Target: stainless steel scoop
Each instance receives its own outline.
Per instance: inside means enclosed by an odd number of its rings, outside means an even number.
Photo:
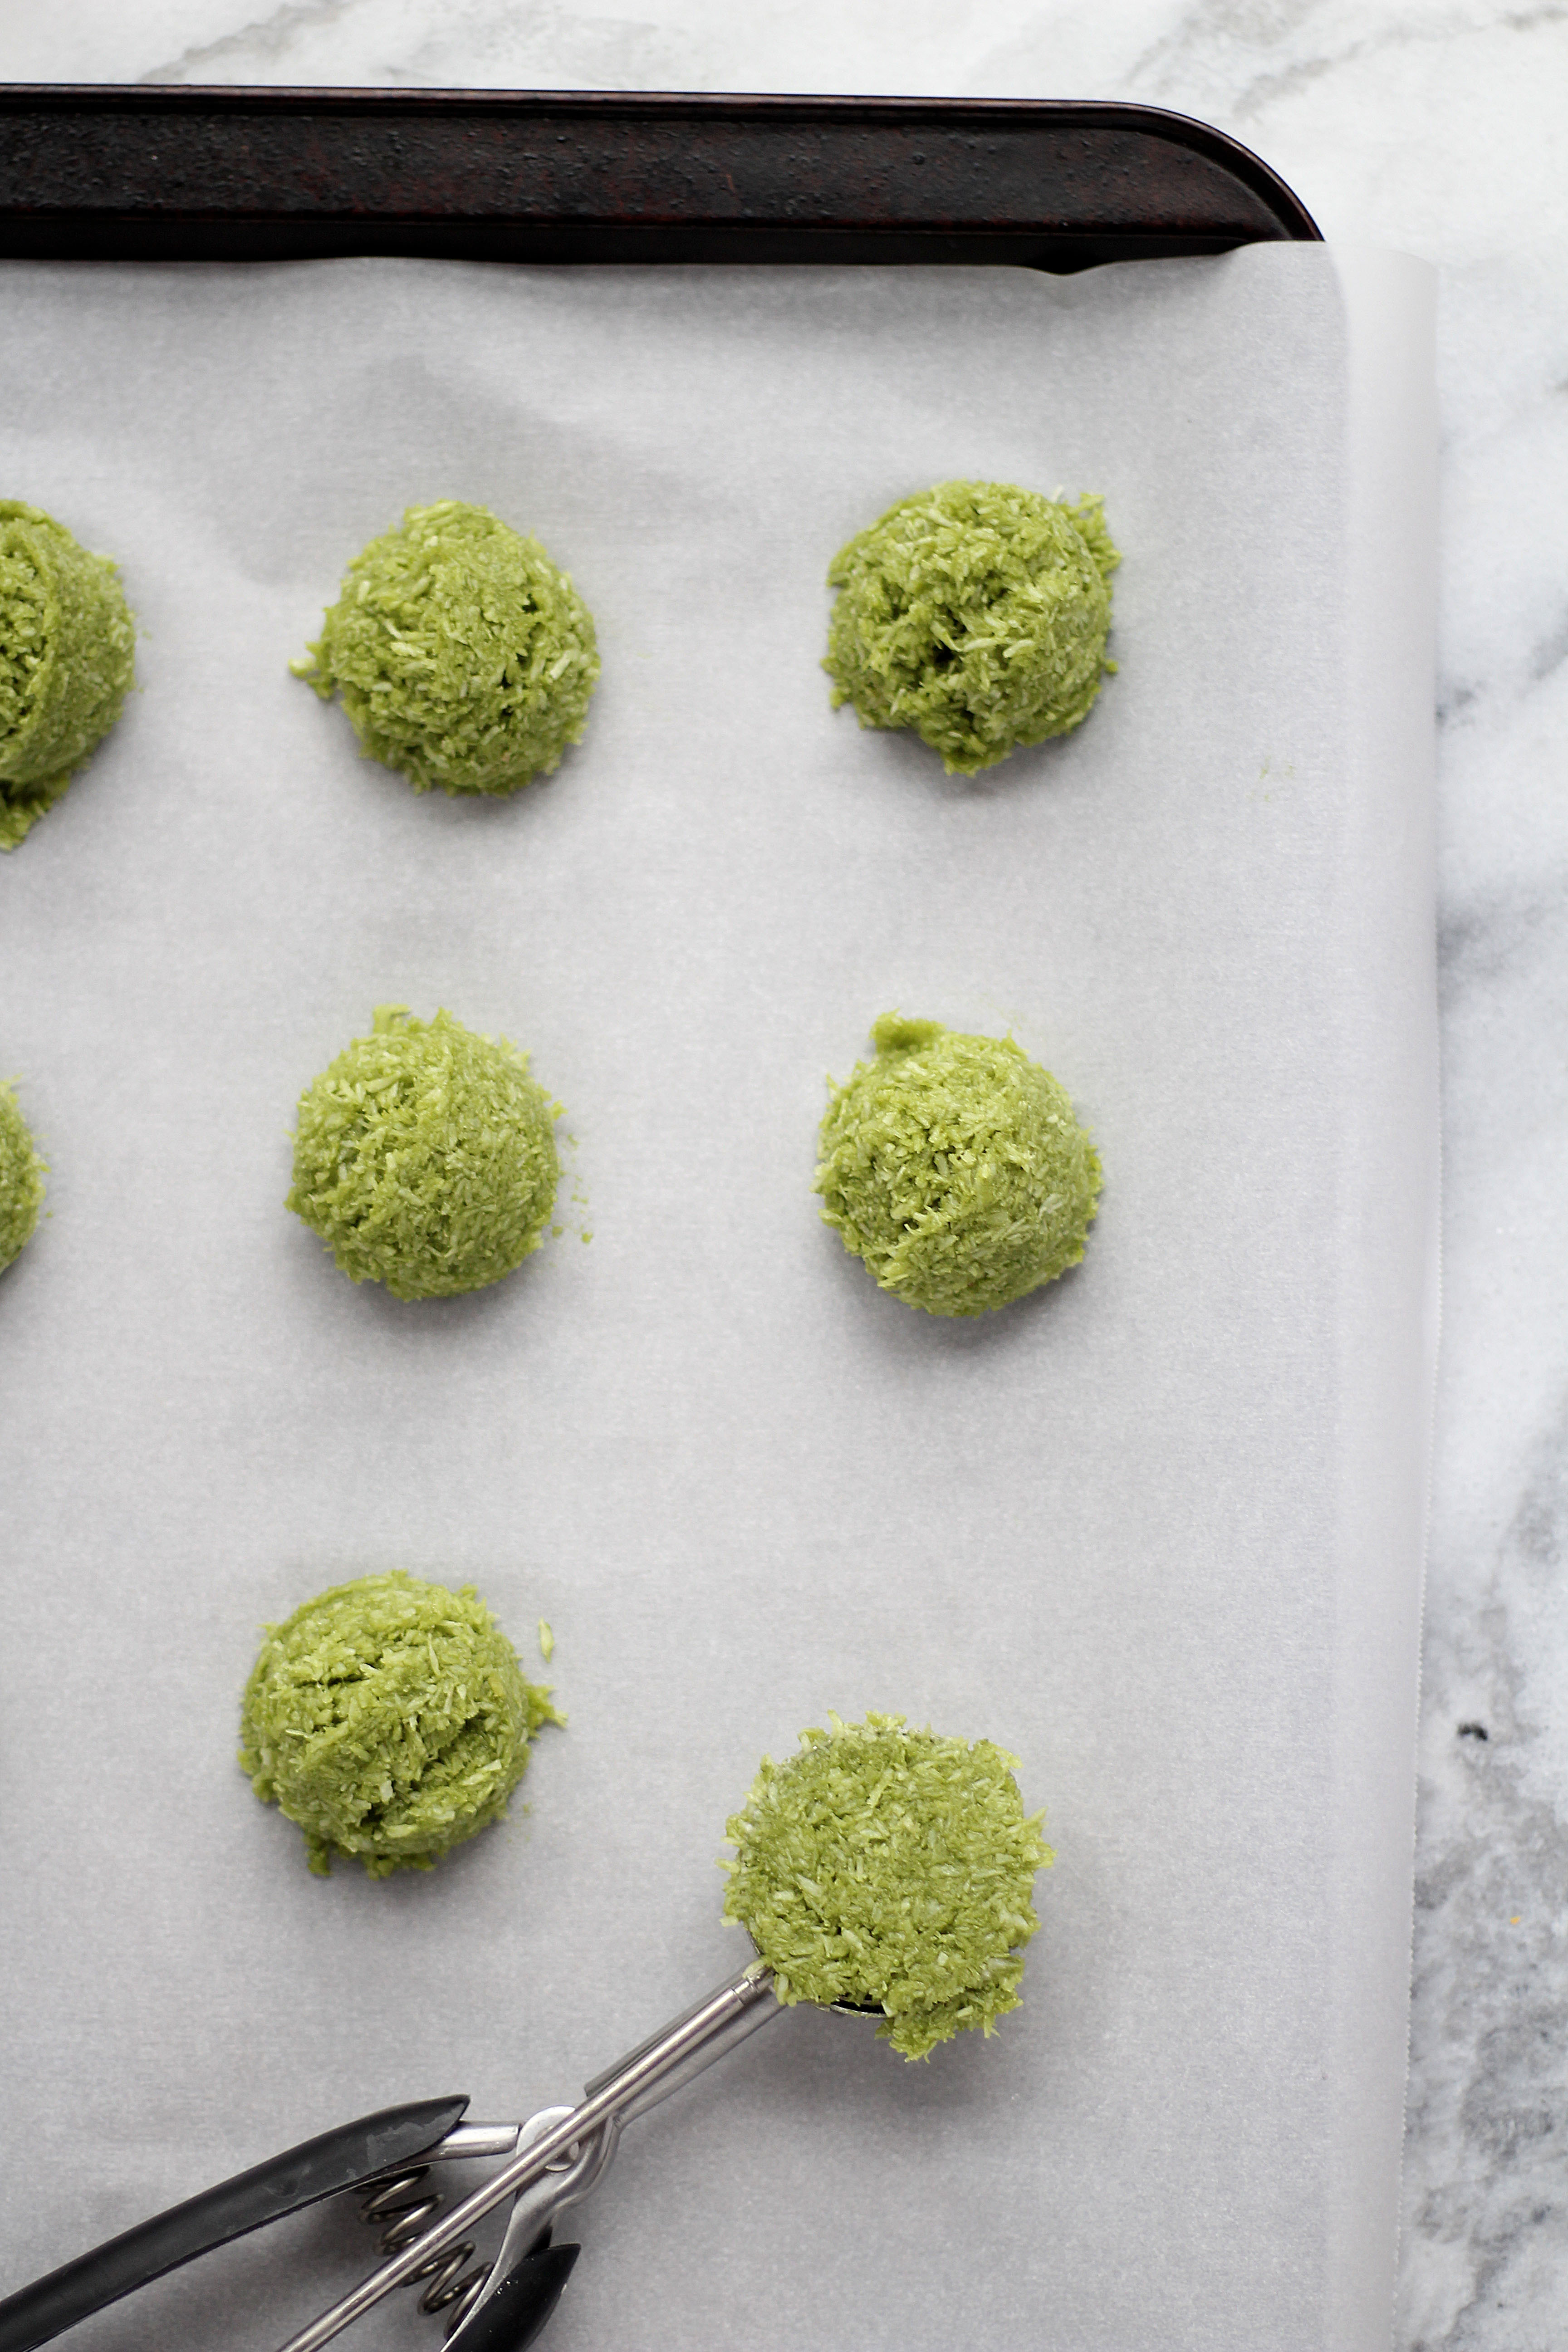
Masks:
[[[465,2097],[423,2101],[363,2117],[290,2150],[132,2229],[0,2302],[0,2352],[28,2352],[160,2275],[218,2246],[335,2193],[351,2189],[364,2199],[363,2218],[380,2227],[385,2261],[356,2288],[289,2340],[283,2352],[314,2352],[401,2285],[419,2284],[424,2308],[448,2315],[447,2345],[461,2352],[521,2352],[546,2324],[579,2252],[552,2243],[552,2229],[561,2212],[590,2192],[615,2154],[621,2130],[779,2013],[771,1970],[759,1958],[589,2083],[578,2105],[546,2107],[521,2125],[464,2123]],[[448,2160],[505,2158],[499,2170],[448,2211],[425,2185],[430,2167]],[[472,2227],[510,2198],[512,2207],[500,2251],[491,2263],[473,2268]]]
[[[546,2107],[521,2125],[462,2122],[466,2097],[430,2100],[381,2111],[307,2142],[143,2223],[0,2302],[0,2352],[31,2352],[87,2316],[201,2254],[343,2189],[362,2196],[363,2219],[380,2228],[384,2263],[289,2341],[280,2352],[316,2352],[399,2287],[418,2285],[422,2308],[447,2315],[447,2352],[521,2352],[544,2327],[580,2251],[552,2242],[555,2220],[595,2186],[616,2152],[621,2131],[780,2012],[773,1971],[758,1958],[588,2083],[578,2105]],[[425,2183],[435,2164],[493,2157],[506,2158],[498,2171],[449,2210]],[[510,2199],[511,2210],[497,2256],[476,2266],[472,2227]],[[882,2013],[841,2002],[845,2015]]]
[[[445,2217],[399,2244],[382,2241],[391,2259],[281,2348],[281,2352],[315,2352],[397,2287],[430,2280],[437,2291],[425,2298],[433,2310],[449,2297],[461,2300],[447,2339],[448,2352],[520,2352],[543,2328],[579,2251],[551,2244],[555,2219],[595,2187],[616,2150],[622,2127],[676,2091],[780,2012],[772,1969],[759,1958],[591,2081],[579,2105],[547,2108],[528,2120],[504,2151],[494,2143],[505,2126],[458,2126],[423,2160],[510,2152],[511,2161]],[[490,2267],[443,2290],[447,2277],[456,2281],[475,2251],[465,2233],[510,2196],[514,2200],[503,2240]],[[846,2015],[883,2014],[872,2005],[830,2004]]]
[[[588,2084],[579,2105],[543,2110],[521,2129],[517,2153],[494,2175],[281,2347],[283,2352],[315,2352],[398,2287],[431,2274],[430,2266],[459,2246],[471,2228],[510,2197],[514,2200],[502,2246],[480,2291],[447,2340],[453,2352],[511,2352],[533,2339],[565,2281],[551,2282],[548,2305],[535,2317],[526,2264],[561,2211],[594,2188],[615,2153],[621,2130],[764,2024],[779,2010],[770,1969],[758,1958]],[[431,2157],[471,2152],[443,2141]]]

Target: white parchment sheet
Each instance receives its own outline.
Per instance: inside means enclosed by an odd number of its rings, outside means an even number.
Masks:
[[[0,873],[0,1052],[50,1166],[47,1223],[0,1285],[6,2140],[0,2289],[303,2137],[396,2099],[468,2090],[479,2118],[562,2100],[736,1963],[714,1857],[758,1760],[833,1710],[886,1709],[1009,1748],[1055,1847],[1019,2013],[908,2067],[855,2021],[795,2011],[644,2122],[571,2231],[585,2249],[548,2339],[561,2352],[705,2347],[1355,2352],[1387,2344],[1402,2086],[1436,1156],[1430,817],[1430,328],[1426,273],[1397,258],[1288,247],[1051,278],[1013,270],[521,270],[388,261],[211,269],[7,266],[0,273],[0,481],[119,559],[141,628],[140,691],[101,755]],[[237,1700],[262,1625],[333,1580],[391,1566],[481,1589],[533,1666],[543,1616],[570,1728],[543,1736],[513,1818],[426,1875],[310,1877],[300,1839],[234,1767]],[[1119,543],[1113,677],[1081,731],[970,782],[827,705],[825,567],[840,542],[908,490],[965,475],[1103,495]],[[1065,1081],[1104,1157],[1104,1203],[1081,1269],[1000,1316],[942,1323],[886,1298],[820,1222],[809,1187],[825,1090],[891,1007],[1016,1038]],[[289,672],[353,553],[415,501],[474,499],[542,538],[595,614],[605,668],[584,745],[506,805],[416,798]],[[511,1035],[569,1109],[563,1235],[489,1293],[412,1306],[348,1284],[283,1202],[298,1092],[385,1001]],[[372,2234],[341,2204],[200,2263],[81,2330],[82,2346],[267,2352],[371,2263]],[[352,2340],[438,2345],[405,2299]]]

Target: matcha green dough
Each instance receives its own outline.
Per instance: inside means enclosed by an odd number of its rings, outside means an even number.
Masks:
[[[467,1293],[500,1280],[538,1247],[550,1217],[560,1172],[553,1125],[562,1111],[529,1075],[528,1056],[506,1040],[476,1035],[441,1010],[426,1024],[398,1005],[376,1008],[371,1035],[352,1042],[306,1089],[299,1103],[292,1182],[286,1203],[319,1234],[351,1280],[377,1280],[402,1299]]]
[[[778,1767],[765,1758],[741,1811],[725,1825],[737,1854],[730,1863],[724,1916],[743,1926],[771,1969],[780,2000],[878,2008],[884,2013],[878,2033],[910,2060],[963,2029],[994,2032],[996,2019],[1018,2006],[1023,1947],[1039,1926],[1031,1900],[1034,1874],[1053,1859],[1039,1832],[1040,1815],[1026,1817],[1009,1757],[992,1744],[906,1730],[902,1717],[869,1714],[864,1723],[805,1730],[799,1752]]]
[[[304,1832],[310,1870],[327,1875],[334,1853],[361,1860],[373,1878],[403,1867],[427,1869],[440,1856],[500,1817],[529,1761],[531,1738],[544,1721],[564,1723],[545,1689],[524,1681],[515,1651],[471,1586],[458,1591],[396,1571],[365,1578],[325,1591],[268,1633],[244,1695],[239,1759],[261,1801],[275,1804]]]
[[[0,1270],[15,1259],[36,1229],[44,1195],[45,1164],[37,1154],[10,1085],[0,1080]]]
[[[482,507],[449,500],[406,510],[402,524],[371,542],[349,565],[339,600],[324,615],[321,636],[292,667],[326,700],[338,692],[365,755],[403,772],[417,792],[503,795],[555,769],[568,745],[581,740],[599,666],[593,620],[573,584],[533,537],[523,537]]]
[[[834,680],[832,704],[851,703],[863,728],[912,729],[942,757],[947,772],[971,774],[997,763],[1016,749],[1066,733],[1082,722],[1100,690],[1110,616],[1110,576],[1121,560],[1105,527],[1099,497],[1085,497],[1072,509],[1012,485],[954,480],[900,501],[838,551],[826,576],[839,593],[832,614],[826,667]]]
[[[116,720],[133,681],[134,629],[113,562],[81,549],[71,534],[45,512],[21,501],[0,499],[0,851],[16,848],[39,816],[63,795],[73,776]]]
[[[822,1214],[886,1290],[931,1315],[971,1316],[1005,1306],[1080,1262],[1101,1181],[1100,1162],[1061,1085],[1010,1040],[961,1034],[889,1013],[872,1025],[876,1058],[831,1088],[814,1188],[823,1198]]]

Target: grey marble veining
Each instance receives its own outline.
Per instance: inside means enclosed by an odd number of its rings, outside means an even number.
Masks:
[[[933,91],[1139,99],[1205,118],[1258,150],[1302,195],[1328,234],[1399,245],[1436,263],[1442,280],[1440,385],[1444,425],[1440,819],[1446,1111],[1445,1329],[1427,1615],[1400,2352],[1556,2352],[1568,2327],[1568,0],[1122,0],[1113,8],[1010,0],[963,12],[946,0],[799,0],[787,13],[717,0],[646,0],[634,15],[572,0],[151,0],[130,10],[112,0],[0,0],[0,77],[15,80],[324,82]]]

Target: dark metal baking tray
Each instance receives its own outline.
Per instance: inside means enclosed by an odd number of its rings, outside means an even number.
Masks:
[[[360,253],[565,263],[692,261],[1008,263],[1065,272],[1119,259],[1214,253],[1255,241],[1317,240],[1320,233],[1298,198],[1258,158],[1215,130],[1174,113],[1135,105],[1045,100],[0,85],[0,257],[164,260],[271,260]]]

